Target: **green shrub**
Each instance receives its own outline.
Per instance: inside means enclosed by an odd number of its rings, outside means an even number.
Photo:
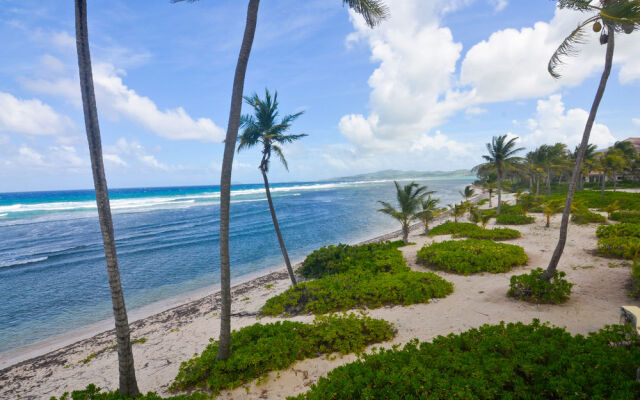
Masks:
[[[637,298],[640,297],[640,262],[635,262],[633,263],[631,271],[632,282],[630,295]]]
[[[493,242],[487,240],[468,239],[456,241],[445,241],[438,243],[433,243],[422,248],[418,253],[418,263],[437,269],[466,275],[471,273],[484,272],[498,273],[510,271],[514,266],[526,264],[528,259],[522,247],[514,245]]]
[[[502,205],[501,203],[501,215],[523,215],[523,213],[521,205],[517,204],[515,205],[511,205],[503,203]],[[495,210],[496,210],[497,213],[497,207]]]
[[[629,327],[613,326],[587,336],[573,336],[561,328],[550,327],[535,320],[530,324],[486,325],[463,333],[437,337],[430,343],[420,343],[415,339],[402,348],[380,349],[371,354],[364,354],[355,362],[336,368],[312,386],[308,392],[292,398],[300,400],[349,399],[427,399],[431,400],[458,399],[640,399],[640,382],[636,381],[636,371],[640,357],[640,339]],[[621,343],[617,347],[610,343]]]
[[[454,234],[473,230],[482,229],[475,224],[471,223],[454,222],[450,221],[447,221],[437,226],[436,226],[429,231],[429,236],[436,236],[441,235]]]
[[[610,219],[616,221],[631,223],[640,223],[640,211],[634,210],[622,210],[611,213]]]
[[[496,223],[504,225],[519,225],[530,224],[535,222],[535,218],[530,216],[507,214],[502,213],[496,217]]]
[[[512,276],[510,280],[510,288],[506,295],[511,297],[533,303],[542,304],[559,304],[568,300],[570,296],[573,284],[564,279],[566,275],[564,272],[556,270],[550,282],[542,279],[544,272],[543,268],[538,268],[527,274]]]
[[[411,271],[396,245],[388,243],[353,246],[342,245],[325,247],[313,252],[305,261],[301,268],[303,275],[319,279],[300,283],[277,296],[268,299],[261,311],[262,315],[294,315],[302,313],[320,314],[346,310],[358,307],[378,308],[384,305],[426,303],[433,297],[445,297],[453,291],[453,285],[434,274]]]
[[[458,238],[460,237],[478,239],[483,239],[497,241],[508,240],[522,237],[520,231],[514,229],[504,228],[483,229],[478,227],[479,228],[475,230],[471,230],[467,232],[463,232],[453,235],[453,237]]]
[[[181,364],[179,372],[170,390],[206,389],[215,395],[224,389],[235,388],[256,378],[265,376],[268,372],[287,368],[296,361],[336,352],[344,354],[361,351],[369,344],[382,342],[394,338],[395,330],[391,323],[367,317],[358,317],[353,314],[344,317],[330,316],[318,317],[311,325],[298,322],[285,321],[266,324],[255,324],[233,332],[231,340],[231,357],[226,360],[216,360],[218,349],[218,341],[212,341],[202,353]]]
[[[431,298],[443,298],[453,292],[453,285],[435,274],[413,271],[409,271],[407,266],[407,271],[403,272],[374,274],[364,271],[357,271],[327,276],[321,279],[301,283],[291,288],[279,295],[268,299],[261,311],[262,315],[296,315],[302,313],[323,314],[328,312],[343,311],[359,307],[379,308],[383,306],[396,304],[405,305],[420,303],[428,303]]]
[[[319,278],[323,276],[344,272],[351,269],[359,269],[368,270],[375,273],[380,272],[394,272],[406,269],[406,264],[401,252],[396,249],[403,243],[399,241],[352,246],[341,244],[334,246],[323,247],[314,251],[307,256],[298,272],[306,278]]]
[[[605,216],[590,211],[586,209],[584,210],[580,210],[576,211],[571,214],[571,221],[576,224],[581,225],[592,223],[604,224],[607,220]]]
[[[596,236],[600,238],[619,237],[636,237],[640,238],[640,224],[624,223],[618,223],[620,224],[608,225],[603,225],[598,227],[596,231]]]
[[[479,200],[476,204],[477,206],[481,206],[486,204],[490,201],[488,200],[490,199],[487,198]]]
[[[67,392],[62,395],[59,400],[132,400],[131,397],[122,395],[118,391],[102,392],[100,387],[90,384],[83,390],[74,391],[70,394]],[[196,393],[188,395],[179,395],[168,397],[160,397],[156,392],[148,392],[147,394],[136,397],[136,400],[203,400],[210,399],[209,395],[201,393]],[[51,397],[50,400],[58,400],[56,397]]]
[[[640,255],[640,238],[634,237],[603,237],[598,240],[598,253],[603,256],[610,257],[617,257],[627,259],[633,259]]]
[[[496,241],[513,239],[521,237],[521,233],[517,230],[506,228],[502,228],[484,229],[473,223],[458,223],[448,221],[435,227],[429,232],[429,236],[434,236],[447,234],[451,234],[456,238],[471,238],[492,240]]]
[[[623,210],[640,210],[640,197],[637,193],[621,192],[605,192],[604,199],[601,199],[601,195],[599,191],[584,190],[575,193],[574,198],[574,202],[583,202],[589,208],[596,208],[601,210],[611,204],[617,201]],[[553,194],[550,198],[552,200],[560,200],[564,202],[566,198],[566,189],[564,193]]]

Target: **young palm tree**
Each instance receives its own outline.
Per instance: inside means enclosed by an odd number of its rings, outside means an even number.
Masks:
[[[93,81],[91,60],[88,36],[87,11],[86,0],[75,0],[75,9],[76,39],[80,83],[85,123],[92,169],[99,220],[102,235],[108,278],[111,294],[115,323],[117,345],[120,393],[133,398],[139,395],[135,372],[127,313],[121,284],[110,204],[102,154],[101,139]]]
[[[525,149],[523,147],[515,148],[517,138],[513,138],[507,141],[507,135],[503,135],[497,137],[493,136],[492,143],[487,143],[486,146],[489,153],[488,155],[483,155],[483,158],[488,162],[483,165],[488,165],[493,167],[497,173],[497,183],[498,197],[497,214],[499,215],[501,211],[501,202],[502,180],[506,170],[512,168],[522,160],[520,157],[515,156],[515,154]],[[479,168],[482,166],[478,166],[475,168]]]
[[[628,34],[632,33],[636,28],[640,28],[640,0],[600,0],[596,3],[589,0],[559,0],[558,4],[559,8],[567,8],[582,12],[594,13],[578,26],[562,43],[550,59],[548,70],[551,75],[556,78],[560,77],[557,68],[562,62],[562,57],[576,53],[575,45],[584,42],[586,26],[591,25],[594,31],[600,32],[600,44],[607,44],[604,69],[601,78],[586,124],[570,182],[563,213],[558,243],[543,278],[548,281],[553,277],[565,246],[566,242],[569,218],[577,180],[581,170],[590,135],[600,103],[604,93],[611,70],[615,44],[615,32],[623,31]]]
[[[427,234],[429,233],[429,226],[430,222],[437,218],[441,214],[441,210],[437,206],[440,200],[436,198],[432,198],[429,194],[426,199],[422,198],[420,202],[421,204],[421,208],[415,215],[415,217],[423,222],[424,226],[424,233]]]
[[[611,176],[613,183],[613,191],[615,192],[617,189],[617,183],[618,173],[626,168],[628,164],[623,152],[617,148],[613,148],[606,153],[602,159],[603,166],[604,170],[609,172]]]
[[[304,134],[290,135],[286,134],[291,125],[303,112],[287,115],[278,122],[278,106],[277,91],[272,97],[268,90],[265,90],[265,98],[261,100],[256,93],[251,97],[245,97],[246,103],[252,107],[255,115],[242,115],[240,125],[243,131],[239,138],[238,152],[245,148],[250,148],[256,145],[262,145],[262,157],[259,167],[263,177],[269,207],[274,227],[286,266],[293,285],[297,284],[294,272],[291,265],[286,248],[279,226],[270,191],[267,175],[271,157],[274,152],[288,171],[288,165],[281,146],[284,144],[293,142],[308,135]]]
[[[233,84],[230,109],[225,140],[220,182],[220,257],[221,291],[221,325],[218,352],[216,359],[221,360],[229,358],[231,345],[231,300],[229,236],[230,198],[232,169],[235,146],[239,128],[245,77],[256,29],[258,12],[260,0],[249,0],[244,34],[236,66]],[[369,27],[372,28],[388,17],[388,9],[381,0],[343,0],[342,5],[346,4],[357,13],[362,15]],[[180,2],[185,0],[171,0],[174,2]],[[186,0],[194,3],[197,0]]]
[[[584,187],[584,179],[583,175],[588,176],[591,171],[595,169],[595,163],[597,146],[593,144],[588,144],[584,156],[584,165],[582,169],[578,178],[579,185],[578,190],[582,190]],[[577,156],[579,152],[579,146],[576,146],[575,150],[571,155],[571,159],[574,163],[577,159]]]
[[[550,228],[550,218],[554,215],[562,211],[562,205],[555,201],[547,201],[547,202],[543,204],[543,212],[546,218],[546,228]]]
[[[399,208],[398,210],[388,203],[383,201],[378,201],[383,207],[377,211],[391,216],[400,222],[402,228],[403,242],[405,245],[409,243],[408,240],[409,231],[411,222],[416,219],[416,215],[421,205],[421,201],[428,188],[413,182],[403,187],[401,187],[397,181],[394,181],[397,191],[396,195]]]

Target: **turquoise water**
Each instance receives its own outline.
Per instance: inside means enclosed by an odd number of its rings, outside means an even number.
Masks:
[[[26,345],[111,317],[111,305],[99,225],[93,191],[60,191],[0,194],[0,353]],[[128,309],[134,309],[219,282],[219,187],[194,187],[116,189],[110,191],[122,281]],[[391,181],[341,183],[337,182],[273,184],[272,192],[283,235],[292,260],[300,260],[314,249],[329,244],[357,242],[399,228],[391,218],[376,212],[379,207],[377,200],[394,201],[395,187]],[[230,227],[232,278],[237,279],[283,264],[273,228],[263,188],[259,185],[237,185],[232,188],[231,223]],[[459,199],[458,191],[474,179],[470,177],[450,180],[418,181],[434,189],[445,204]]]

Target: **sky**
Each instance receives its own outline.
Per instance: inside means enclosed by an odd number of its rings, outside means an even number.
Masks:
[[[485,145],[493,136],[508,134],[529,150],[544,143],[565,142],[572,150],[579,142],[603,68],[605,47],[598,44],[598,34],[590,32],[577,55],[566,60],[556,81],[546,71],[547,62],[558,45],[586,16],[573,10],[558,10],[552,0],[387,0],[390,18],[372,30],[338,0],[263,0],[260,7],[256,37],[247,72],[245,94],[278,91],[281,115],[304,112],[289,131],[309,135],[285,148],[289,171],[274,161],[270,173],[272,182],[311,181],[388,169],[417,170],[452,170],[470,168],[482,161]],[[133,187],[218,185],[234,71],[245,22],[247,0],[206,0],[173,4],[168,0],[88,0],[89,36],[106,171],[109,187]],[[0,0],[0,37],[3,56],[0,65],[0,192],[79,189],[93,188],[81,105],[76,56],[73,0]],[[628,137],[640,137],[640,33],[617,35],[613,70],[590,141],[602,148]],[[258,148],[236,153],[232,181],[240,183],[260,183]]]

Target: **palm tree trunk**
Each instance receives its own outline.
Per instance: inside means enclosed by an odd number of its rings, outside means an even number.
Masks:
[[[568,191],[562,218],[558,243],[547,269],[542,278],[549,281],[554,275],[563,252],[566,242],[569,218],[577,179],[582,167],[583,162],[590,135],[600,103],[602,99],[611,70],[614,51],[615,46],[614,41],[614,29],[609,27],[608,32],[609,36],[607,45],[605,67],[600,82],[585,128],[582,139],[576,159],[576,164],[574,168]]]
[[[540,176],[538,176],[536,180],[536,197],[539,196],[540,188]]]
[[[489,190],[489,208],[492,208],[492,190]]]
[[[603,172],[601,176],[601,199],[604,199],[605,188],[606,182],[606,176],[604,172]]]
[[[408,241],[409,231],[409,226],[408,224],[404,224],[402,225],[402,229],[403,241],[404,245],[406,245],[410,242]]]
[[[290,261],[283,238],[280,229],[272,199],[270,192],[269,184],[266,172],[264,168],[260,168],[262,173],[269,207],[274,227],[278,240],[281,250],[287,269],[289,275],[293,285],[296,285],[297,283],[294,272],[291,265]]]
[[[119,387],[120,393],[126,396],[135,397],[139,395],[135,372],[127,313],[121,284],[110,204],[102,154],[101,139],[93,81],[88,34],[86,0],[75,0],[76,40],[81,91],[87,136],[92,169],[97,206],[105,256],[115,322],[117,344],[119,375]]]
[[[546,226],[544,227],[549,228],[550,226],[550,215],[547,215],[546,218]]]
[[[242,43],[236,67],[233,85],[230,111],[229,115],[221,173],[220,186],[220,255],[221,297],[222,302],[221,313],[221,323],[218,353],[216,359],[221,360],[227,359],[230,355],[231,337],[231,301],[230,278],[229,235],[230,198],[232,167],[240,120],[245,76],[255,33],[260,0],[249,0],[246,23]]]
[[[547,169],[547,195],[550,196],[551,194],[551,172],[549,166]]]
[[[502,185],[501,187],[502,181],[502,174],[500,170],[498,170],[497,187],[498,185],[497,191],[498,189],[498,198],[497,203],[498,201],[497,208],[497,215],[500,215],[501,211],[501,191]]]

